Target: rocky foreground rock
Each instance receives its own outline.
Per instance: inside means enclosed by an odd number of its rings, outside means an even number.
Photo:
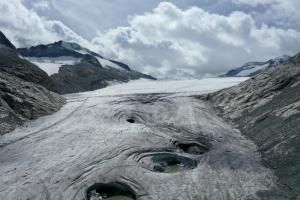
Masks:
[[[243,134],[255,142],[258,147],[258,151],[262,154],[263,162],[266,166],[274,170],[275,174],[278,178],[278,188],[271,192],[261,194],[266,199],[300,199],[300,104],[300,54],[295,56],[286,64],[276,68],[272,68],[234,87],[220,91],[206,97],[220,112],[220,114],[233,123],[240,129]]]

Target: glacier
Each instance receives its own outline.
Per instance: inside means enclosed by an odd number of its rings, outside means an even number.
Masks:
[[[132,199],[147,200],[158,199],[183,200],[258,199],[257,192],[272,188],[275,180],[272,171],[261,165],[261,158],[253,142],[242,136],[239,131],[219,117],[209,105],[196,97],[238,84],[248,78],[213,78],[200,80],[162,81],[137,80],[124,84],[113,85],[104,89],[89,92],[65,95],[67,103],[59,112],[30,122],[12,132],[0,137],[0,199],[14,200],[16,199],[33,200],[37,199],[56,200],[111,199],[97,194],[97,188],[104,184],[119,183],[126,185],[134,195],[130,197],[118,197],[114,199]],[[167,171],[166,165],[172,165]]]

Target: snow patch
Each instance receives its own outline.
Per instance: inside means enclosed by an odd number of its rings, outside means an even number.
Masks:
[[[274,62],[274,65],[279,65],[280,63],[288,61],[291,57],[287,55],[284,55],[277,57],[271,60]]]
[[[236,75],[235,76],[241,77],[245,77],[250,75],[255,72],[265,69],[269,66],[269,63],[262,65],[258,65],[250,66],[240,72]]]
[[[81,49],[79,50],[74,50],[77,52],[84,55],[87,54],[94,56],[101,64],[104,68],[108,69],[112,68],[120,70],[125,70],[125,69],[121,67],[117,64],[112,62],[107,59],[103,58],[99,56],[92,55],[92,51],[91,53],[88,49]]]
[[[73,50],[81,54],[85,55],[86,54],[90,54],[88,55],[92,54],[88,51],[89,50],[83,49],[79,50]]]
[[[66,65],[74,65],[80,62],[80,58],[77,58],[69,56],[62,56],[60,57],[28,57],[24,58],[26,59],[38,66],[41,69],[46,72],[49,76],[54,74],[58,73],[61,66]]]
[[[108,69],[110,68],[114,68],[120,70],[125,70],[125,69],[114,63],[106,59],[101,58],[97,56],[96,55],[96,59],[100,62],[103,67]]]

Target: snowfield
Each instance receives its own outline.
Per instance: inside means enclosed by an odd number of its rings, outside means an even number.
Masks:
[[[66,95],[68,102],[59,112],[33,121],[9,134],[2,136],[0,142],[0,199],[11,200],[36,200],[81,200],[88,199],[87,191],[97,183],[119,182],[127,185],[138,200],[185,200],[258,199],[256,193],[261,190],[269,190],[273,185],[274,179],[271,171],[263,167],[255,145],[244,137],[239,132],[216,115],[214,111],[206,103],[190,95],[204,94],[237,84],[246,78],[220,78],[214,79],[179,81],[150,81],[142,80],[116,85],[97,91]],[[95,197],[90,199],[106,199],[101,197]]]
[[[26,59],[31,62],[38,66],[38,67],[44,71],[50,76],[59,72],[59,69],[64,65],[74,65],[80,62],[80,60],[82,59],[69,56],[51,57],[25,57],[19,56],[22,58]],[[95,58],[100,62],[103,67],[109,69],[109,68],[113,68],[119,70],[125,70],[125,69],[114,63],[106,59],[96,56]],[[83,54],[87,54],[89,53],[84,50],[79,50],[81,51],[76,51]]]
[[[60,67],[64,65],[75,65],[75,64],[80,62],[80,59],[78,58],[73,57],[69,56],[62,56],[60,57],[52,57],[54,58],[46,57],[23,57],[36,65],[50,76],[59,72]]]

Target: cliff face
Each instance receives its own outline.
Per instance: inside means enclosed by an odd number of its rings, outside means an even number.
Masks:
[[[296,199],[300,198],[300,53],[291,59],[288,63],[279,67],[270,69],[263,73],[256,76],[237,86],[217,92],[206,97],[220,113],[224,117],[228,120],[232,121],[241,131],[245,135],[256,143],[258,147],[258,151],[262,154],[263,161],[266,166],[274,170],[275,175],[278,177],[278,187],[275,192],[260,194],[267,199]]]

